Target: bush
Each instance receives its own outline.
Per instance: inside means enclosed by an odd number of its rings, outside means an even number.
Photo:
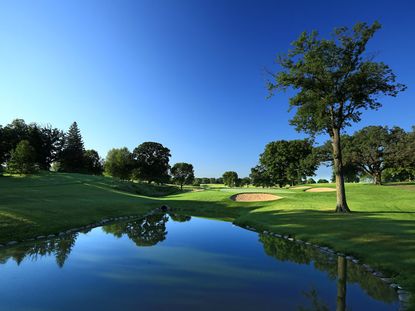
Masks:
[[[329,183],[329,181],[325,179],[320,179],[316,182],[320,184],[321,183]]]
[[[316,182],[313,178],[309,178],[308,180],[307,178],[307,184],[315,184]]]
[[[36,155],[34,149],[27,140],[23,140],[18,143],[16,147],[11,153],[10,159],[7,164],[7,170],[11,173],[26,174],[34,172],[36,168],[35,163],[35,159]]]

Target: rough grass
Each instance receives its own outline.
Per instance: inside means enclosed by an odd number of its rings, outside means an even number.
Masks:
[[[366,184],[348,184],[346,187],[349,205],[353,213],[344,215],[332,213],[335,205],[335,193],[308,193],[301,190],[279,189],[267,189],[266,193],[271,193],[284,197],[280,200],[267,202],[235,202],[230,199],[231,195],[242,192],[259,191],[259,189],[246,188],[228,189],[218,186],[198,192],[191,192],[189,187],[187,192],[178,192],[176,187],[168,186],[155,187],[144,184],[137,184],[116,181],[108,177],[98,177],[75,174],[57,174],[49,173],[24,178],[0,177],[0,243],[53,233],[94,222],[105,217],[129,215],[140,215],[162,204],[167,204],[189,215],[217,218],[283,234],[290,234],[300,239],[327,246],[342,252],[354,255],[363,261],[394,276],[402,284],[415,294],[415,184],[378,186]],[[311,187],[335,187],[331,183]]]

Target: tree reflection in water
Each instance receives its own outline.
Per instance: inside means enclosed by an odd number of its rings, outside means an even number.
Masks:
[[[265,253],[281,261],[289,261],[301,264],[308,264],[312,263],[316,269],[327,272],[331,279],[337,279],[337,310],[342,311],[346,310],[346,287],[347,283],[357,283],[367,294],[375,299],[389,303],[396,301],[396,292],[390,287],[362,267],[347,260],[342,256],[337,257],[333,255],[324,253],[314,247],[301,243],[296,243],[267,235],[259,234],[260,241],[263,245]],[[310,310],[325,310],[325,306],[317,297],[317,292],[311,293],[305,295],[312,300],[312,306],[314,302],[319,301],[318,308],[314,308]],[[304,308],[299,310],[309,310]]]
[[[288,261],[301,264],[313,264],[316,269],[326,272],[332,280],[337,279],[337,311],[346,311],[346,283],[358,283],[368,295],[375,299],[389,303],[396,301],[396,294],[394,290],[360,266],[344,259],[345,258],[323,253],[319,250],[313,247],[266,235],[260,234],[260,241],[263,245],[266,254],[282,261]],[[74,233],[46,240],[39,240],[29,243],[24,243],[0,250],[0,264],[4,264],[10,259],[19,264],[25,259],[36,261],[38,257],[47,256],[54,256],[58,266],[63,267],[77,239],[79,233]],[[107,225],[102,227],[103,231],[116,237],[126,236],[138,246],[152,246],[166,239],[167,234],[166,225],[169,218],[166,214],[154,214],[145,218]],[[307,298],[311,300],[312,310],[324,311],[326,306],[322,301],[318,299],[317,291],[313,290],[305,294]],[[191,220],[190,216],[170,214],[172,221],[183,222]],[[81,232],[87,233],[89,229]]]
[[[121,237],[125,235],[130,239],[138,246],[153,246],[162,241],[165,240],[167,234],[166,225],[169,217],[165,214],[154,214],[142,219],[126,222],[119,223],[103,226],[103,230],[104,232],[112,234],[117,237]]]
[[[63,266],[76,242],[78,233],[74,233],[46,240],[40,240],[19,244],[13,247],[4,249],[0,251],[0,264],[4,264],[10,259],[14,260],[19,265],[25,259],[29,259],[35,262],[39,257],[48,256],[55,256],[56,262],[59,267]],[[155,214],[145,218],[103,226],[102,228],[104,232],[111,234],[117,237],[121,237],[125,235],[130,239],[138,246],[152,246],[166,239],[167,232],[166,228],[166,224],[169,218],[166,214]],[[185,222],[191,220],[190,216],[175,214],[171,214],[170,218],[178,222]],[[91,230],[80,231],[86,233]]]
[[[3,264],[7,262],[10,259],[14,260],[18,265],[25,259],[29,259],[33,261],[37,261],[38,257],[54,255],[58,266],[62,267],[67,259],[77,239],[78,233],[75,233],[55,238],[48,240],[38,240],[38,241],[19,244],[11,248],[6,248],[0,252],[0,263]]]

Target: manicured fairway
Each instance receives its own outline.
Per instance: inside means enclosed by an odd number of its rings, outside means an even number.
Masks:
[[[331,247],[338,251],[354,255],[366,263],[396,277],[397,281],[415,294],[415,187],[408,185],[394,185],[380,186],[356,184],[347,185],[348,201],[353,213],[345,215],[332,213],[335,205],[335,192],[307,193],[300,189],[296,190],[278,189],[265,191],[283,197],[281,200],[266,202],[235,202],[230,199],[230,195],[246,191],[242,189],[223,189],[218,187],[198,192],[187,192],[162,196],[164,189],[159,187],[153,191],[160,197],[143,196],[135,193],[153,194],[149,187],[118,182],[106,177],[97,177],[73,174],[55,174],[49,173],[25,178],[0,177],[0,243],[54,233],[94,222],[106,217],[129,215],[141,215],[162,204],[167,204],[190,215],[225,219],[240,224],[248,224],[257,228],[295,236],[300,239]],[[166,193],[172,193],[175,189],[165,188]],[[331,187],[325,183],[324,187]]]

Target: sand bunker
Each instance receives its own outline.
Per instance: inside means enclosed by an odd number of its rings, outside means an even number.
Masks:
[[[337,190],[334,188],[320,187],[318,188],[312,188],[305,191],[307,192],[334,192]]]
[[[271,201],[281,199],[282,197],[267,193],[242,193],[231,196],[231,200],[239,202],[250,202],[267,201]]]
[[[297,190],[303,190],[311,188],[312,187],[304,186],[293,186],[295,187],[291,187],[288,189]]]

